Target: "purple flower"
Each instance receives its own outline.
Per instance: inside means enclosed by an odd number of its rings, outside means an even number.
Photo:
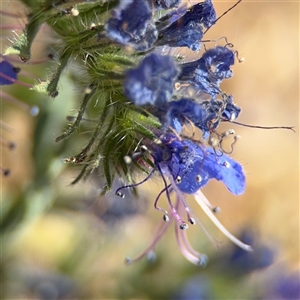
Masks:
[[[210,130],[215,128],[218,126],[219,122],[212,123],[212,120],[216,119],[221,108],[223,103],[220,100],[219,102],[215,101],[204,101],[200,103],[195,102],[195,100],[183,98],[177,101],[173,101],[169,104],[166,115],[164,117],[165,121],[163,122],[166,128],[170,126],[180,133],[182,127],[188,120],[192,122],[197,127],[202,130],[203,136],[205,136]]]
[[[168,56],[164,56],[156,53],[153,53],[144,58],[140,65],[137,68],[127,71],[124,86],[125,95],[136,105],[144,105],[148,104],[152,105],[163,106],[169,99],[172,95],[175,81],[178,73],[178,69],[172,57]]]
[[[161,141],[164,147],[160,152],[158,147],[153,155],[155,161],[163,171],[163,173],[169,173],[172,177],[172,181],[175,182],[180,191],[189,194],[193,194],[206,185],[210,179],[215,179],[224,183],[231,193],[238,195],[243,193],[245,188],[245,177],[241,166],[227,155],[216,156],[214,150],[208,147],[200,146],[188,139],[182,141],[173,134],[165,134],[161,137]],[[165,154],[168,153],[169,157]]]
[[[169,226],[171,220],[175,219],[175,230],[177,242],[182,253],[188,260],[197,265],[204,265],[208,262],[206,256],[195,251],[189,243],[185,231],[188,227],[187,221],[191,224],[195,224],[195,218],[192,217],[191,209],[185,199],[184,194],[192,194],[199,205],[220,230],[232,241],[244,250],[251,250],[250,246],[243,243],[229,233],[213,214],[218,210],[203,196],[200,189],[208,183],[210,179],[215,179],[223,182],[232,194],[240,194],[244,192],[245,186],[245,177],[241,166],[232,159],[225,155],[217,156],[212,149],[188,139],[182,139],[175,135],[170,133],[166,133],[161,135],[157,143],[145,143],[154,162],[155,167],[148,177],[141,182],[147,181],[156,169],[163,180],[164,188],[157,197],[154,203],[154,208],[164,213],[164,222],[159,229],[157,234],[147,249],[140,255],[132,260],[126,260],[129,262],[136,261],[149,253],[161,238]],[[169,209],[167,210],[158,205],[160,197],[163,193],[166,193]],[[120,187],[116,192],[120,196],[124,196],[120,191],[125,188],[136,186],[136,185]],[[175,195],[175,204],[173,204],[172,195]]]
[[[220,92],[219,86],[223,79],[227,79],[233,76],[233,72],[230,68],[234,63],[234,52],[225,46],[225,47],[218,46],[214,48],[207,50],[202,56],[199,60],[183,64],[181,64],[181,72],[178,78],[180,81],[187,82],[194,85],[198,89],[203,92],[208,94],[215,98]]]
[[[202,135],[204,139],[207,139],[211,133],[218,127],[221,121],[231,121],[236,119],[239,115],[241,109],[233,103],[232,96],[228,96],[221,100],[206,100],[198,102],[194,99],[184,98],[169,102],[167,106],[161,107],[162,113],[158,115],[165,128],[171,127],[176,130],[176,132],[180,134],[184,124],[192,123],[202,131]]]
[[[5,60],[3,60],[0,64],[0,85],[10,85],[14,83],[17,79],[17,75],[20,71],[20,69],[15,67],[9,62]]]
[[[181,17],[170,25],[164,28],[159,29],[159,20],[158,23],[159,36],[156,45],[167,45],[171,47],[187,47],[194,51],[200,51],[201,47],[201,42],[203,35],[203,31],[204,27],[210,27],[216,19],[216,14],[213,6],[210,0],[207,0],[203,2],[195,5],[188,9],[186,13]],[[170,21],[172,16],[170,13],[169,17]]]
[[[146,1],[136,0],[122,0],[119,5],[118,8],[113,11],[113,17],[109,19],[105,26],[106,31],[109,38],[121,44],[126,46],[130,46],[137,50],[141,51],[145,51],[151,47],[157,38],[157,32],[155,27],[153,23],[152,15],[152,11]]]

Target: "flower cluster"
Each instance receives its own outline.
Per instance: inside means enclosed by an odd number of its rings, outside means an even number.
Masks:
[[[151,244],[139,258],[150,252],[174,219],[177,242],[184,256],[197,265],[205,265],[206,257],[193,249],[187,240],[185,231],[188,227],[187,223],[196,223],[183,194],[192,194],[205,212],[227,237],[245,250],[252,249],[231,235],[220,223],[213,213],[217,211],[203,195],[200,190],[212,179],[220,181],[235,195],[243,194],[245,187],[245,176],[241,166],[229,156],[238,137],[233,130],[218,132],[220,122],[233,122],[242,110],[233,102],[233,96],[225,93],[221,88],[222,81],[233,76],[232,67],[237,59],[237,53],[226,39],[224,45],[218,45],[222,39],[214,41],[215,46],[209,49],[203,46],[203,37],[206,31],[217,22],[217,16],[211,0],[205,0],[195,5],[181,6],[181,0],[111,0],[83,1],[73,5],[60,1],[38,1],[22,0],[28,11],[28,21],[22,35],[5,51],[5,55],[17,55],[24,61],[31,60],[31,46],[36,35],[43,25],[50,27],[60,44],[57,53],[58,63],[50,78],[30,87],[36,91],[56,98],[61,75],[68,64],[73,64],[81,71],[73,74],[77,86],[82,89],[84,95],[75,121],[55,140],[58,142],[68,138],[77,131],[85,118],[97,118],[85,147],[78,153],[64,161],[82,166],[82,170],[73,183],[85,178],[95,169],[99,169],[106,181],[105,191],[111,191],[115,177],[123,177],[130,183],[116,190],[117,195],[123,196],[122,189],[135,187],[141,183],[134,183],[134,173],[141,172],[147,173],[146,182],[155,172],[163,179],[164,187],[153,204],[156,209],[163,212],[164,223]],[[0,75],[1,85],[15,83],[18,71],[7,60],[3,60]],[[184,57],[169,55],[175,47],[183,47],[199,52],[199,59],[189,62],[183,62]],[[158,205],[159,199],[165,192],[170,209],[164,209]],[[193,139],[194,133],[187,134],[189,126],[202,132],[201,140]],[[222,143],[230,134],[233,138],[230,151],[225,150]]]

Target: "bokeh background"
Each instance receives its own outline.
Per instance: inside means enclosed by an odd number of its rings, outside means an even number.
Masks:
[[[236,145],[233,157],[243,164],[247,177],[247,191],[240,197],[232,196],[220,182],[212,182],[202,191],[214,205],[221,207],[218,217],[231,232],[253,245],[255,250],[251,255],[239,250],[226,239],[203,214],[191,197],[189,202],[212,236],[222,243],[216,248],[197,225],[189,229],[188,234],[195,248],[209,256],[209,263],[206,268],[195,267],[185,260],[177,247],[173,230],[169,230],[156,249],[156,261],[150,262],[145,259],[131,266],[125,266],[124,261],[125,256],[135,256],[148,245],[161,218],[160,214],[153,209],[153,202],[161,187],[160,179],[152,179],[140,188],[138,200],[129,194],[124,200],[113,195],[104,197],[100,195],[103,182],[97,174],[86,182],[73,186],[69,185],[79,170],[75,167],[64,165],[63,159],[79,151],[85,140],[84,134],[80,133],[66,142],[56,144],[54,140],[67,125],[66,116],[75,115],[81,93],[70,79],[71,67],[64,75],[60,87],[60,95],[53,100],[21,87],[0,87],[26,104],[39,106],[41,112],[35,118],[25,109],[1,99],[1,121],[10,126],[9,130],[1,128],[1,135],[17,144],[17,148],[13,152],[1,146],[1,166],[12,169],[9,177],[1,177],[1,298],[6,299],[298,299],[299,285],[299,1],[244,1],[222,19],[206,34],[206,39],[215,39],[225,35],[246,61],[234,65],[234,78],[222,83],[223,90],[234,95],[235,102],[244,109],[238,121],[246,124],[270,126],[295,126],[295,131],[254,129],[226,123],[223,128],[233,128],[242,137]],[[31,82],[36,78],[45,78],[54,65],[50,62],[41,65],[19,64],[22,68],[21,80]],[[52,49],[44,47],[52,40],[45,27],[36,41],[33,54],[34,60],[45,58]],[[13,35],[4,25],[22,26],[25,20],[7,17],[1,15],[1,53]],[[1,1],[1,10],[24,14],[24,9],[15,1]],[[214,1],[217,14],[221,14],[235,2]],[[190,59],[197,58],[199,54],[188,54]]]

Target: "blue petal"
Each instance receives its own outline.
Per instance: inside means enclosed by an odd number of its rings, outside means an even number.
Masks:
[[[197,127],[202,130],[203,135],[213,129],[217,127],[218,123],[210,124],[210,121],[216,119],[221,108],[224,102],[214,102],[220,104],[217,106],[211,101],[204,101],[200,103],[195,102],[193,99],[188,99],[184,98],[177,101],[173,101],[169,103],[168,109],[163,122],[166,127],[170,126],[176,130],[179,134],[178,127],[181,131],[181,127],[178,126],[178,123],[183,124],[187,123],[187,120],[191,121]]]
[[[216,98],[220,91],[219,87],[223,79],[227,79],[233,76],[233,72],[230,68],[234,63],[234,52],[226,47],[219,46],[212,49],[207,50],[199,60],[187,63],[181,65],[181,72],[178,77],[179,80],[191,83],[192,84],[201,91],[206,93],[212,96],[212,98]]]
[[[154,156],[156,163],[163,164],[167,166],[175,181],[179,177],[180,179],[177,185],[182,192],[189,194],[193,194],[198,190],[207,184],[210,179],[215,179],[223,182],[230,192],[237,195],[242,194],[245,189],[245,177],[241,165],[226,155],[218,156],[217,157],[212,148],[203,148],[190,140],[179,140],[174,134],[166,134],[161,138],[162,144],[166,147],[167,155]],[[161,161],[156,160],[161,158]]]
[[[171,47],[187,47],[194,51],[200,51],[201,47],[201,42],[203,35],[203,27],[210,27],[216,19],[215,11],[212,4],[210,0],[208,0],[201,3],[195,5],[188,9],[185,14],[170,25],[161,29],[161,24],[165,24],[168,17],[171,22],[172,16],[171,14],[162,18],[163,22],[158,21],[157,24],[159,32],[159,36],[156,45],[160,46],[167,45]]]
[[[243,193],[245,189],[245,176],[242,168],[240,164],[235,161],[231,158],[224,154],[221,156],[216,156],[214,152],[211,148],[206,148],[207,152],[204,158],[203,163],[203,170],[207,172],[210,177],[223,182],[230,192],[234,194],[238,195]]]
[[[177,67],[171,56],[164,56],[156,53],[152,53],[143,60],[137,68],[127,71],[124,86],[125,95],[136,105],[144,105],[148,104],[160,106],[164,106],[171,96],[172,96],[174,83],[177,77],[178,71]]]
[[[106,31],[109,38],[121,44],[131,46],[137,50],[141,51],[145,51],[152,47],[154,42],[157,38],[157,32],[152,20],[152,12],[149,6],[145,1],[137,0],[126,0],[122,1],[118,8],[114,12],[114,16],[108,20],[105,26]]]
[[[180,23],[181,17],[169,27],[159,32],[158,40],[154,43],[158,46],[166,45],[170,47],[187,47],[193,51],[200,51],[201,47],[201,42],[203,35],[203,30],[201,24],[194,22]],[[180,26],[176,23],[179,22]]]
[[[0,85],[10,85],[14,83],[13,80],[17,80],[17,75],[18,73],[16,68],[9,62],[5,60],[0,63],[0,72],[11,78],[11,80],[5,78],[0,75]]]
[[[233,97],[231,96],[230,95],[227,99],[227,101],[226,106],[225,106],[223,111],[222,111],[221,115],[224,119],[231,120],[235,120],[239,115],[241,111],[241,108],[240,108],[233,103]]]

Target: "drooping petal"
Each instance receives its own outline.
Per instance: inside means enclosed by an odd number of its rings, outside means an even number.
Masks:
[[[230,192],[236,195],[239,195],[243,193],[245,189],[246,179],[241,165],[227,155],[223,154],[220,156],[216,156],[214,152],[211,148],[207,148],[206,154],[203,160],[202,168],[210,177],[223,182]]]
[[[120,3],[118,7],[114,12],[113,17],[109,19],[105,26],[106,32],[108,37],[113,40],[121,44],[126,46],[130,46],[137,50],[141,51],[145,51],[152,47],[153,44],[157,38],[157,32],[154,24],[152,18],[152,11],[147,2],[139,0],[125,0]]]
[[[188,139],[180,140],[173,134],[165,134],[161,139],[170,155],[168,155],[168,159],[162,162],[167,166],[174,179],[177,183],[178,188],[183,192],[189,194],[193,194],[208,183],[209,179],[215,179],[219,181],[222,181],[231,193],[238,195],[243,193],[245,188],[245,177],[241,165],[226,155],[217,156],[212,148],[201,146]]]
[[[164,116],[162,121],[165,127],[171,126],[173,128],[179,133],[181,132],[181,128],[185,123],[189,122],[193,122],[193,124],[201,130],[204,137],[210,129],[214,129],[218,126],[219,122],[214,122],[214,125],[210,124],[210,121],[214,120],[217,118],[223,104],[221,101],[217,102],[205,101],[199,103],[192,99],[184,98],[177,101],[173,101],[169,103],[166,115]]]
[[[181,72],[177,78],[181,81],[188,82],[194,86],[201,91],[210,95],[214,98],[220,93],[219,87],[223,79],[227,79],[233,76],[233,72],[230,68],[234,63],[234,52],[226,47],[217,46],[217,47],[207,50],[199,60],[194,61],[183,64],[181,64]]]
[[[170,25],[166,27],[159,30],[159,36],[156,45],[160,46],[165,45],[172,47],[187,47],[194,51],[200,51],[201,47],[201,42],[203,35],[203,27],[210,27],[216,19],[216,14],[213,6],[210,0],[205,1],[197,4],[188,9],[185,14]]]
[[[137,68],[127,71],[124,86],[125,95],[136,105],[145,105],[147,104],[159,106],[164,106],[165,104],[172,95],[175,81],[178,73],[178,68],[173,59],[169,56],[164,56],[156,53],[152,53],[143,60]]]

